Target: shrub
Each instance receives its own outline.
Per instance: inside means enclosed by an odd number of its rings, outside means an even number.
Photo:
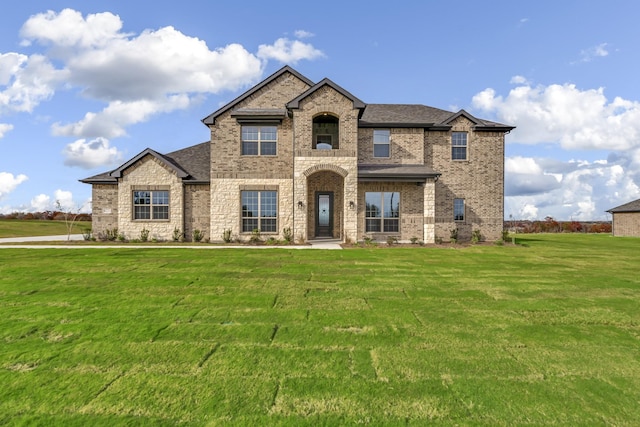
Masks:
[[[375,246],[376,244],[375,239],[372,239],[374,238],[368,236],[364,236],[363,239],[364,242],[366,246]]]
[[[114,241],[117,239],[118,235],[118,231],[117,227],[112,229],[107,229],[102,233],[99,234],[99,239],[105,241]]]
[[[126,239],[124,233],[119,233],[117,239],[119,240],[117,241],[124,242]]]
[[[90,228],[88,229],[84,229],[82,233],[83,237],[83,238],[85,241],[89,241],[93,240],[92,231],[92,229]]]
[[[394,244],[398,243],[398,239],[396,237],[392,236],[388,236],[386,240],[387,244],[390,246],[394,245]]]
[[[230,229],[226,229],[223,231],[223,235],[222,237],[224,242],[227,243],[231,243],[232,241],[232,230]]]
[[[288,227],[283,229],[283,235],[284,239],[287,243],[291,243],[293,240],[293,236],[291,228]]]
[[[410,238],[411,244],[417,244],[419,242],[419,238],[417,237],[412,237]]]
[[[198,229],[194,229],[192,235],[194,243],[195,242],[201,242],[204,238],[204,232]]]
[[[143,228],[140,233],[140,240],[143,242],[147,242],[149,237],[149,230],[145,228]]]
[[[475,229],[472,233],[471,242],[475,244],[480,243],[478,242],[482,241],[482,237],[481,233],[479,229]]]
[[[175,227],[173,231],[173,233],[172,237],[174,242],[176,242],[180,241],[183,235],[183,234],[179,228]]]
[[[275,237],[271,236],[272,237],[269,237],[265,243],[268,245],[276,245],[280,244],[279,239],[278,241]]]
[[[506,242],[509,241],[509,231],[507,230],[503,230],[502,233],[502,241]]]
[[[250,242],[256,244],[262,242],[261,233],[259,229],[254,229],[252,232],[250,239]]]
[[[458,239],[458,229],[456,228],[450,230],[450,239],[451,243],[457,243]]]

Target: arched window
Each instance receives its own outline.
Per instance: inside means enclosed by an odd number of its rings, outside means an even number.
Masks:
[[[326,112],[317,116],[313,119],[312,140],[312,149],[324,150],[339,149],[339,119],[335,116]]]

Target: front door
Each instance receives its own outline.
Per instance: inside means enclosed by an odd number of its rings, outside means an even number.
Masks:
[[[316,199],[316,237],[333,237],[333,192],[316,192]]]

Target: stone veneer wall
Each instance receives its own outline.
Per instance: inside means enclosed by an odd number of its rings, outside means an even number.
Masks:
[[[451,132],[425,132],[425,162],[442,174],[436,184],[435,231],[436,238],[445,241],[450,240],[450,230],[457,227],[460,240],[470,240],[473,230],[479,229],[486,240],[496,240],[500,238],[503,228],[504,206],[504,134],[500,132],[474,131],[472,122],[461,116],[452,125],[452,131],[468,131],[468,155],[465,161],[451,161]],[[465,221],[455,222],[453,218],[453,198],[465,198]]]
[[[107,230],[112,230],[118,227],[118,184],[92,184],[92,232],[95,237],[103,236]]]
[[[622,212],[618,213],[613,213],[613,236],[640,237],[640,212]]]
[[[359,110],[353,107],[353,102],[329,86],[324,86],[301,101],[298,109],[293,110],[295,151],[294,178],[294,188],[295,200],[305,201],[306,210],[296,209],[294,235],[297,239],[313,239],[315,235],[315,191],[325,190],[332,191],[337,187],[341,177],[343,182],[341,191],[334,190],[334,237],[346,240],[357,240],[357,209],[349,209],[349,201],[357,201],[357,164],[358,122]],[[339,148],[334,150],[312,150],[313,118],[324,113],[330,113],[339,119]],[[313,178],[314,173],[330,170],[335,173],[320,175],[331,179],[324,185],[318,177]]]
[[[178,178],[175,172],[168,169],[157,159],[150,155],[148,155],[124,171],[119,183],[118,206],[118,231],[128,239],[139,239],[141,231],[145,229],[149,230],[149,239],[171,240],[175,228],[182,230],[184,226],[183,215],[183,189],[182,180]],[[133,190],[169,190],[169,220],[133,220]]]
[[[424,160],[424,129],[420,128],[390,128],[390,158],[377,158],[373,156],[373,128],[360,128],[358,138],[358,162],[361,164],[423,164]]]
[[[185,219],[184,232],[184,238],[190,242],[193,238],[193,231],[197,229],[203,233],[205,239],[210,239],[217,240],[210,234],[210,216],[211,212],[210,207],[210,185],[190,184],[184,186],[184,215]]]
[[[211,181],[211,218],[210,225],[211,241],[222,241],[225,230],[230,229],[232,234],[242,240],[249,240],[252,233],[241,233],[241,190],[276,190],[278,194],[278,202],[277,233],[261,233],[265,236],[272,236],[279,239],[283,238],[282,231],[286,228],[293,228],[293,215],[294,203],[291,179],[217,179]]]

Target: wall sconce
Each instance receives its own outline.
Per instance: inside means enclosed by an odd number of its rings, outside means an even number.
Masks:
[[[354,201],[350,201],[349,203],[349,207],[352,211],[355,207],[355,203]]]
[[[298,201],[297,205],[299,209],[302,209],[304,207],[304,203],[302,201]]]

